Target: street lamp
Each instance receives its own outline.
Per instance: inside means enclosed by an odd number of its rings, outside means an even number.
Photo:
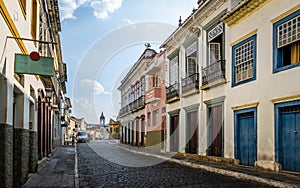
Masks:
[[[49,105],[50,105],[53,94],[53,89],[51,88],[45,88],[46,96],[45,95],[46,101]]]

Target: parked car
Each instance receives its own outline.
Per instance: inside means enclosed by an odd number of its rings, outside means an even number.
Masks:
[[[80,143],[81,141],[81,143],[85,142],[89,142],[90,141],[88,136],[86,132],[87,131],[81,130],[79,130],[77,134],[77,142]]]

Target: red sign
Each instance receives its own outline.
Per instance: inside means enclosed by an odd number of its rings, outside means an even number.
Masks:
[[[30,53],[30,59],[34,61],[38,61],[40,58],[40,56],[38,52],[33,51],[33,52]]]

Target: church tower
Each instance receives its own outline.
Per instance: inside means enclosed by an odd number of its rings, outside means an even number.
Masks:
[[[105,118],[102,111],[100,118],[100,126],[103,126],[104,128],[105,122]]]

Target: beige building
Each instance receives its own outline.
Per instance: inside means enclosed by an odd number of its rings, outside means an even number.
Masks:
[[[154,57],[155,57],[156,53],[153,49],[147,48],[142,54],[138,60],[133,66],[121,82],[121,84],[118,89],[121,93],[121,107],[118,120],[120,121],[122,128],[121,135],[121,139],[122,143],[124,143],[139,146],[147,146],[146,138],[147,138],[146,114],[145,105],[146,80],[145,73],[146,65],[150,63]]]

